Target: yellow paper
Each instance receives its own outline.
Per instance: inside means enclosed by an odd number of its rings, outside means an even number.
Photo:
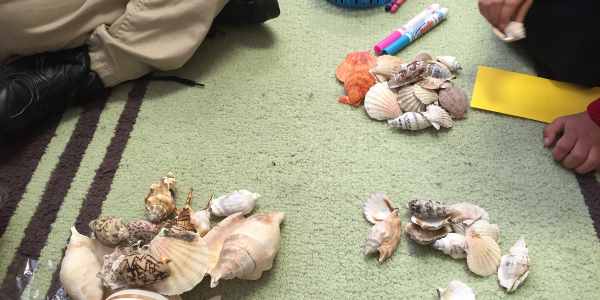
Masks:
[[[502,113],[549,123],[559,117],[584,112],[589,104],[600,97],[600,88],[587,88],[579,85],[555,81],[528,75],[479,66],[472,100],[471,107]]]

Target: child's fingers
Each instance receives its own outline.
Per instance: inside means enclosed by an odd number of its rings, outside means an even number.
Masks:
[[[501,30],[504,30],[509,23],[510,22],[510,18],[516,14],[517,10],[517,9],[521,4],[524,0],[505,0],[503,5],[500,10],[500,13],[498,19],[498,24],[497,28]]]
[[[564,117],[560,117],[560,118],[555,119],[552,123],[548,125],[543,129],[544,145],[547,147],[551,145],[554,141],[556,137],[556,135],[563,132],[564,128],[565,119]]]
[[[523,23],[526,15],[533,2],[533,0],[526,0],[518,7],[516,13],[514,17],[514,21],[516,22]]]
[[[574,169],[577,173],[581,174],[585,174],[593,170],[598,167],[600,167],[600,154],[598,150],[594,148],[590,150],[586,160]]]
[[[577,141],[577,137],[573,135],[565,135],[559,139],[552,153],[553,158],[557,161],[561,161],[567,157],[568,155],[572,155],[571,152]],[[574,157],[570,158],[570,160],[574,160],[578,159],[582,156],[585,155],[582,160],[578,163],[569,168],[565,166],[567,169],[571,169],[575,167],[580,164],[587,155],[588,152],[582,155],[583,150],[579,150]]]

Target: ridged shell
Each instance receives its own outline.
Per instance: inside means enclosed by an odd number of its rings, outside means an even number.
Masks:
[[[501,252],[499,246],[494,240],[494,239],[488,236],[479,236],[476,232],[472,231],[470,235],[466,236],[467,246],[467,263],[470,270],[474,273],[481,276],[488,276],[494,274],[498,269],[501,257]]]
[[[476,299],[472,289],[462,282],[457,280],[454,280],[449,283],[447,287],[443,289],[437,289],[438,300],[474,300]]]
[[[411,222],[421,226],[421,228],[428,230],[437,230],[445,226],[446,226],[450,225],[448,221],[450,217],[445,217],[423,218],[419,218],[413,215],[412,217],[411,215]]]
[[[210,273],[218,261],[221,250],[226,239],[230,234],[244,219],[244,215],[240,212],[233,214],[224,219],[204,236],[205,241],[209,250],[209,263],[207,273]]]
[[[336,76],[340,81],[345,82],[350,74],[363,71],[368,71],[374,67],[377,60],[369,51],[364,51],[360,50],[353,53],[346,54],[346,59],[337,67],[336,72]]]
[[[418,130],[426,128],[433,125],[421,114],[413,112],[408,112],[393,120],[388,120],[388,124],[393,127],[399,127],[403,129],[410,130]]]
[[[451,71],[462,70],[462,68],[456,58],[457,57],[449,56],[438,56],[437,59],[437,61],[442,63]]]
[[[159,294],[152,290],[146,288],[138,287],[136,288],[130,288],[118,291],[107,298],[106,300],[136,300],[140,299],[149,300],[171,300],[171,299]]]
[[[465,250],[467,246],[466,241],[466,236],[459,234],[454,233],[450,233],[445,237],[436,241],[432,244],[431,244],[434,249],[440,250],[444,253],[449,255],[453,258],[456,259],[467,258],[466,250]]]
[[[490,218],[488,213],[482,208],[476,205],[469,203],[458,203],[450,206],[451,210],[451,217],[450,222],[455,223],[463,223],[466,225],[470,225],[475,221],[479,219],[483,219],[489,222]]]
[[[339,98],[339,102],[355,106],[359,106],[362,102],[370,88],[374,86],[377,82],[374,76],[371,72],[367,71],[359,71],[349,75],[344,83],[344,88],[346,91],[348,96],[342,96]]]
[[[438,94],[434,91],[435,90],[422,88],[421,86],[415,84],[414,86],[413,84],[413,91],[415,95],[423,104],[428,105],[432,104],[438,100]]]
[[[447,236],[450,232],[450,227],[446,226],[438,230],[427,230],[423,229],[419,226],[411,222],[405,228],[405,229],[411,238],[413,240],[419,244],[423,245],[427,245]]]
[[[392,75],[392,68],[402,65],[402,61],[395,56],[387,55],[382,55],[377,57],[375,67],[370,71],[381,80],[386,81],[390,79]]]
[[[498,271],[498,278],[500,285],[506,288],[508,292],[515,291],[520,284],[527,278],[529,271],[530,260],[523,235],[511,249],[510,247],[509,253],[501,258],[500,267]]]
[[[233,193],[219,197],[219,198],[212,200],[210,205],[211,209],[211,213],[216,216],[228,216],[237,212],[241,212],[245,215],[251,212],[257,202],[260,198],[259,194],[250,192],[250,191],[244,189],[239,191],[239,193],[236,189]]]
[[[137,243],[137,242],[141,240],[143,245],[149,243],[156,235],[156,224],[149,221],[135,221],[127,224],[127,228],[129,233],[128,245],[133,245]]]
[[[174,209],[174,200],[171,194],[170,190],[172,190],[176,181],[172,173],[170,171],[167,176],[161,179],[156,183],[151,186],[150,190],[145,197],[145,207],[148,220],[154,223],[158,223],[169,215]]]
[[[452,85],[450,85],[444,89],[440,90],[439,95],[439,101],[440,105],[449,112],[452,117],[457,118],[463,118],[467,117],[464,114],[469,106],[469,102],[467,94],[459,87]]]
[[[432,124],[439,131],[440,127],[449,128],[453,126],[453,121],[450,115],[441,107],[433,104],[427,106],[427,110],[422,113]]]
[[[104,245],[108,247],[115,247],[120,244],[126,244],[129,238],[129,233],[127,228],[127,224],[121,219],[116,217],[106,216],[90,221],[89,226],[92,230],[96,239]]]
[[[390,201],[388,196],[382,193],[374,193],[368,197],[364,204],[363,209],[364,214],[368,221],[375,224],[386,219],[389,215],[394,209]]]
[[[488,236],[494,239],[494,241],[498,244],[501,242],[499,230],[499,226],[496,224],[491,224],[487,221],[483,219],[480,219],[469,225],[466,228],[465,235],[470,235],[471,232],[476,232],[482,236]]]
[[[170,274],[170,269],[168,265],[171,260],[164,257],[157,257],[151,254],[145,253],[127,256],[126,255],[120,264],[119,268],[125,279],[131,286],[146,285],[162,281],[166,279]]]
[[[415,199],[410,201],[405,207],[406,209],[410,211],[416,216],[420,218],[446,217],[450,215],[451,209],[449,206],[444,203],[439,202],[430,200]]]
[[[465,235],[466,233],[466,225],[463,223],[452,223],[451,221],[450,226],[451,227],[453,232],[458,234]]]
[[[512,21],[514,22],[510,22],[504,30],[504,32],[495,27],[492,27],[492,33],[501,40],[508,43],[516,41],[522,39],[526,37],[526,31],[523,23],[516,22]]]
[[[417,53],[413,59],[413,61],[428,61],[433,60],[432,56],[428,53],[424,51],[420,51],[422,52]]]
[[[380,251],[380,256],[379,261],[381,262],[391,255],[398,245],[401,235],[401,221],[398,215],[398,209],[393,209],[395,210],[382,221],[375,224],[369,232],[365,248],[365,255],[366,255]]]
[[[163,281],[153,284],[153,286],[160,294],[167,295],[176,295],[190,290],[198,284],[204,276],[208,266],[208,249],[204,240],[195,233],[186,231],[177,233],[172,232],[167,229],[162,229],[160,233],[154,238],[150,244],[141,248],[140,252],[147,253],[151,253],[156,256],[171,259],[169,266],[171,270],[171,275]]]
[[[445,84],[449,84],[450,83],[443,80],[434,78],[426,77],[416,82],[415,85],[417,85],[425,89],[429,89],[432,90],[436,89],[443,88]]]
[[[450,71],[444,64],[434,61],[431,61],[427,62],[426,72],[426,76],[424,77],[429,77],[439,79],[445,81],[449,80],[454,79],[457,77],[453,75],[452,75]]]
[[[388,86],[386,82],[382,83],[378,83],[370,89],[365,96],[364,107],[370,117],[377,120],[388,120],[393,119],[403,114],[403,112],[397,100],[397,96]]]
[[[414,89],[412,85],[407,85],[398,89],[397,101],[401,108],[405,112],[415,112],[419,113],[426,110],[426,105],[421,101],[417,97],[414,92]]]
[[[402,67],[395,67],[392,71],[392,76],[388,82],[389,88],[394,88],[404,86],[415,82],[427,76],[428,65],[422,61],[414,61]]]
[[[59,277],[65,291],[68,294],[75,300],[103,300],[103,291],[102,280],[95,275],[102,270],[102,265],[94,250],[94,245],[91,239],[78,233],[75,227],[71,227],[71,237],[64,257],[61,263],[61,267]]]

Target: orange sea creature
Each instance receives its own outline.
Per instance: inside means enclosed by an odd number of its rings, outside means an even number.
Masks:
[[[362,51],[360,50],[346,55],[346,60],[339,65],[336,70],[336,77],[344,83],[344,87],[349,96],[341,96],[338,102],[349,104],[356,106],[360,105],[369,89],[377,83],[373,74],[368,71],[376,65],[376,58],[368,51]]]

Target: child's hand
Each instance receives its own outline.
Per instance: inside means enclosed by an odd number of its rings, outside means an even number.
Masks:
[[[553,143],[557,134],[564,133],[562,137],[557,142],[552,153],[555,160],[561,161],[566,169],[574,169],[577,173],[584,174],[593,170],[600,171],[600,127],[590,117],[587,112],[577,114],[558,118],[544,128],[543,132],[544,140],[544,145],[547,147]]]
[[[510,22],[512,17],[515,22],[523,23],[526,14],[532,4],[533,0],[479,0],[478,5],[481,13],[488,21],[493,26],[503,31]]]

